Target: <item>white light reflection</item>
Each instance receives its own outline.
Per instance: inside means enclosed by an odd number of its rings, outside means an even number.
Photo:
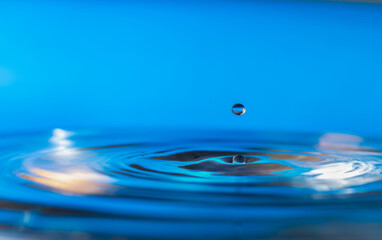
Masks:
[[[363,150],[373,149],[360,145],[364,140],[363,138],[355,135],[334,133],[326,133],[320,137],[317,146],[318,150],[322,152],[327,151],[335,152],[338,156],[325,158],[321,161],[308,166],[311,170],[305,173],[306,178],[304,184],[318,191],[323,191],[340,190],[342,193],[347,194],[352,193],[353,189],[351,187],[377,181],[381,179],[381,170],[377,167],[380,160],[372,156],[364,157],[368,153]]]
[[[51,147],[40,152],[42,157],[32,158],[24,161],[23,164],[26,170],[17,174],[19,177],[50,188],[50,190],[68,194],[102,194],[110,192],[116,187],[112,184],[116,181],[108,176],[100,173],[88,165],[91,163],[90,159],[94,159],[96,157],[95,153],[85,152],[74,147],[75,144],[72,140],[68,139],[76,133],[57,128],[52,131],[52,137],[49,138],[49,142],[53,145]]]
[[[307,175],[316,175],[315,179],[333,180],[346,179],[366,174],[370,172],[375,168],[373,164],[364,163],[360,162],[357,162],[353,161],[355,162],[340,162],[336,163],[326,164],[316,169],[314,169],[307,173]]]
[[[374,161],[365,162],[357,161],[353,160],[353,161],[334,162],[318,166],[305,174],[308,178],[306,180],[306,184],[315,189],[319,191],[341,190],[345,193],[348,193],[350,189],[348,187],[356,186],[380,180],[381,178],[380,173],[381,173],[380,169],[376,168],[376,162]]]
[[[74,145],[74,142],[68,139],[70,137],[74,135],[76,133],[57,128],[53,130],[53,134],[49,141],[53,146],[53,150],[57,151],[55,155],[68,155],[75,154],[76,150],[70,147]]]

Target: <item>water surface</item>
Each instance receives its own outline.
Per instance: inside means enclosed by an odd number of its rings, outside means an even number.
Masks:
[[[314,134],[238,131],[118,129],[90,130],[55,129],[50,131],[32,133],[4,134],[0,135],[0,236],[18,239],[126,239],[336,239],[376,239],[382,233],[381,154],[382,141],[354,135],[334,133]],[[235,164],[232,158],[238,155],[245,157],[245,163]]]

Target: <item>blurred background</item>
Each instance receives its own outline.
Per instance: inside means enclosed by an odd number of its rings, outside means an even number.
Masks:
[[[135,127],[214,128],[245,128],[265,130],[307,131],[311,132],[332,131],[378,135],[382,134],[382,93],[382,4],[361,2],[311,1],[144,1],[96,1],[0,0],[0,132],[58,128]],[[231,106],[239,101],[248,109],[246,115],[238,116],[231,114]]]

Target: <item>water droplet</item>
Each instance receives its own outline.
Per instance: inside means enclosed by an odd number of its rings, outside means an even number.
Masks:
[[[233,163],[236,164],[242,164],[246,163],[246,158],[244,156],[240,155],[235,155],[232,159]]]
[[[243,107],[245,106],[239,103],[238,103],[234,105],[233,104],[232,111],[233,113],[237,115],[243,115],[246,111],[245,107]]]

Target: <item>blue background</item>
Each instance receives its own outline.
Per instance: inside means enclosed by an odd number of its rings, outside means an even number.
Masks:
[[[382,4],[306,1],[71,1],[30,1],[2,0],[0,4],[0,131],[55,128],[144,126],[157,127],[214,128],[241,128],[300,131],[336,131],[382,135],[381,121],[382,80]],[[233,104],[239,102],[245,104],[248,112],[243,116],[235,116],[230,111]]]

